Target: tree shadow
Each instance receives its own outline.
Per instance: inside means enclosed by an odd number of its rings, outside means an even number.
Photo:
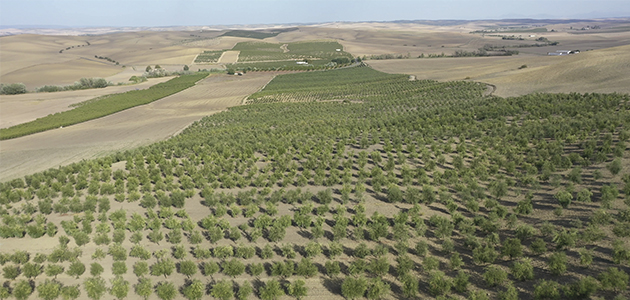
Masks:
[[[331,293],[336,295],[340,295],[341,291],[342,279],[338,278],[324,278],[322,283],[325,288]]]

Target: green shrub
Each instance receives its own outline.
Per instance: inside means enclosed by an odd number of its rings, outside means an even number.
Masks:
[[[26,87],[24,84],[20,83],[12,83],[14,84],[1,85],[0,88],[0,94],[5,95],[10,95],[23,94],[27,92]]]
[[[362,298],[364,295],[368,287],[368,281],[363,277],[347,277],[343,282],[341,288],[342,294],[345,298],[350,300],[355,299]]]
[[[542,280],[534,286],[534,299],[548,299],[553,300],[560,299],[561,296],[560,291],[560,286],[557,282],[553,281]]]
[[[554,252],[549,258],[547,262],[548,267],[550,272],[555,275],[561,275],[565,273],[567,269],[567,257],[565,253],[566,252]]]
[[[507,272],[497,266],[493,265],[488,267],[487,266],[486,270],[483,275],[485,281],[488,285],[492,287],[503,284],[507,279]]]
[[[430,273],[429,280],[429,289],[430,293],[434,296],[438,296],[443,295],[449,292],[453,286],[453,282],[451,278],[450,278],[441,271],[434,271]]]
[[[530,280],[534,278],[534,272],[532,262],[532,260],[528,258],[524,258],[517,262],[514,262],[510,269],[511,269],[511,273],[514,278],[521,281]]]
[[[629,281],[630,277],[626,272],[617,268],[610,267],[605,271],[599,274],[598,278],[600,281],[603,289],[622,290],[626,289]]]

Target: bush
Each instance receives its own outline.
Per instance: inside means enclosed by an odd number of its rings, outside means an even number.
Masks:
[[[607,165],[608,170],[614,175],[616,175],[620,172],[622,168],[622,164],[621,159],[617,158],[618,159],[612,160],[614,161]]]
[[[369,283],[367,290],[367,295],[366,295],[368,299],[381,299],[387,295],[390,291],[390,285],[382,281],[379,277],[372,279]]]
[[[590,298],[590,296],[598,290],[600,286],[598,281],[594,277],[588,276],[583,278],[578,281],[565,286],[564,291],[566,298],[574,298],[585,299]]]
[[[565,253],[563,252],[554,252],[549,258],[547,262],[549,270],[551,273],[557,276],[565,273],[567,269],[567,257]]]
[[[222,268],[223,266],[223,273],[229,276],[234,277],[241,275],[245,270],[245,266],[241,261],[236,259],[232,259],[232,260],[224,262]]]
[[[190,300],[198,300],[200,299],[204,296],[205,292],[205,286],[200,280],[196,279],[193,280],[193,281],[182,289],[182,293],[185,297],[186,298]],[[232,298],[233,297],[233,293],[232,293],[229,298],[225,298],[215,297],[223,300],[228,300]],[[213,288],[213,292],[215,287],[220,284],[216,284]],[[230,289],[230,293],[231,291],[231,283],[229,287]]]
[[[539,255],[545,253],[547,250],[547,246],[545,241],[541,238],[537,238],[531,243],[530,248],[530,250],[535,254]]]
[[[15,286],[12,293],[14,297],[18,300],[25,300],[33,293],[33,289],[29,282],[26,280],[20,280]]]
[[[610,267],[605,271],[599,274],[598,279],[600,280],[602,288],[607,289],[618,290],[622,290],[626,289],[629,281],[629,276],[625,271]]]
[[[248,299],[251,294],[253,293],[253,289],[249,281],[244,281],[242,285],[239,288],[237,294],[237,298],[240,300],[244,300]]]
[[[419,279],[416,277],[410,274],[402,274],[404,275],[400,276],[399,281],[401,282],[401,286],[402,290],[404,296],[408,298],[415,298],[418,292],[419,283]]]
[[[42,265],[35,263],[27,263],[23,265],[23,272],[24,276],[30,279],[33,279],[43,273],[43,269]]]
[[[5,95],[10,95],[23,94],[27,92],[26,87],[24,84],[20,83],[14,83],[12,84],[2,85],[0,88],[0,94]]]
[[[174,299],[177,294],[177,290],[173,284],[174,283],[166,282],[161,282],[157,284],[156,289],[156,294],[160,300],[170,300]]]
[[[3,268],[3,275],[5,279],[10,280],[14,280],[21,272],[20,268],[17,266],[12,265],[8,265]]]
[[[259,297],[263,300],[277,300],[277,299],[285,294],[280,284],[277,280],[273,279],[269,281],[265,284],[266,285],[259,289]]]
[[[520,299],[519,296],[518,291],[514,286],[512,283],[509,283],[504,291],[499,292],[497,296],[499,300],[516,300]]]
[[[138,283],[134,286],[135,293],[139,296],[143,297],[146,300],[152,294],[153,290],[153,286],[150,278],[140,278]]]
[[[121,299],[126,298],[129,291],[129,282],[125,280],[120,276],[116,276],[115,278],[111,280],[111,286],[110,291],[109,291],[111,295],[118,299]]]
[[[437,296],[443,295],[449,292],[453,285],[452,279],[445,275],[445,273],[441,271],[434,271],[430,273],[429,284],[429,290],[432,295]]]
[[[46,279],[47,280],[43,283],[37,286],[38,297],[45,300],[52,300],[58,298],[61,292],[61,284],[57,282]]]
[[[164,260],[160,260],[151,266],[150,271],[152,276],[159,276],[163,275],[165,277],[170,276],[175,268],[175,264],[172,260],[168,259],[162,259]]]
[[[485,272],[483,275],[484,279],[489,286],[493,287],[499,285],[500,285],[507,280],[507,272],[500,268],[501,267],[495,266],[491,266],[487,267]]]
[[[527,258],[524,258],[519,261],[514,263],[511,268],[511,272],[513,277],[518,280],[524,281],[526,280],[530,280],[534,278],[534,274],[533,267],[531,259]]]
[[[71,276],[73,276],[77,279],[85,272],[86,268],[84,264],[77,260],[73,262],[72,262],[69,267],[67,272],[66,273]]]
[[[127,272],[127,267],[125,262],[119,261],[114,261],[112,267],[112,273],[117,276],[120,275],[126,274]]]
[[[297,265],[296,270],[296,274],[300,276],[308,277],[312,277],[316,275],[318,273],[318,269],[317,268],[312,262],[309,258],[302,258],[300,262]]]
[[[197,265],[195,262],[187,260],[188,261],[181,261],[179,264],[179,273],[185,275],[189,278],[193,275],[197,273],[198,270]]]
[[[554,196],[558,201],[563,208],[567,208],[570,205],[573,198],[572,194],[566,191],[558,191]]]
[[[469,285],[469,281],[470,275],[468,275],[465,271],[461,270],[460,270],[454,280],[453,286],[458,293],[465,293],[467,290]]]
[[[103,295],[106,291],[105,280],[100,277],[93,277],[86,279],[84,282],[84,288],[87,294],[88,298],[95,300],[99,300]]]
[[[342,291],[342,295],[347,299],[355,299],[362,298],[367,290],[368,284],[367,280],[363,277],[347,277],[343,282],[341,287]]]
[[[220,268],[218,264],[215,262],[211,262],[205,262],[203,265],[202,272],[204,276],[209,276],[214,274],[218,272]]]
[[[299,300],[306,296],[307,296],[308,289],[305,285],[304,281],[299,279],[291,283],[286,285],[287,291],[289,295],[294,297],[298,299]]]
[[[509,256],[511,260],[512,259],[522,256],[522,247],[520,239],[516,238],[510,238],[505,241],[504,241],[503,245],[501,249],[501,254],[504,256]]]
[[[560,286],[557,282],[553,281],[542,280],[534,286],[534,299],[549,299],[553,300],[560,299]]]

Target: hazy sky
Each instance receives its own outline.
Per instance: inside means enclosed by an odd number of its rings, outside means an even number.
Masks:
[[[22,0],[0,0],[0,26],[19,25],[53,25],[82,27],[97,26],[154,26],[199,25],[260,24],[285,23],[305,23],[339,21],[381,21],[404,20],[473,19],[526,18],[570,18],[621,17],[630,16],[630,0],[517,0],[387,0],[224,0],[220,1],[210,0]]]

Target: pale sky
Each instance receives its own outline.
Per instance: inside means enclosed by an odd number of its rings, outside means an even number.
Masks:
[[[209,0],[33,0],[0,0],[0,26],[52,25],[74,27],[119,26],[156,26],[260,24],[309,23],[344,21],[354,22],[363,21],[424,20],[459,19],[471,20],[482,19],[525,18],[587,18],[610,17],[630,17],[630,0],[518,0],[387,0],[225,0],[221,1]]]

